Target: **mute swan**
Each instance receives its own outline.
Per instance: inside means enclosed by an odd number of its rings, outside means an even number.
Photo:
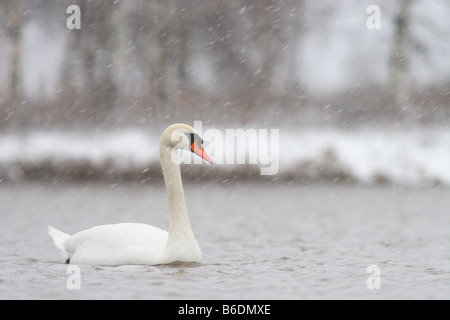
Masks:
[[[168,232],[150,225],[135,223],[126,223],[102,225],[93,227],[70,236],[48,225],[48,232],[57,248],[61,250],[63,256],[67,263],[95,265],[147,265],[166,264],[176,262],[202,262],[202,257],[200,249],[191,229],[186,208],[179,164],[178,149],[187,149],[196,154],[212,165],[212,160],[203,148],[203,142],[191,126],[183,124],[175,124],[168,127],[162,134],[159,147],[161,164],[165,182],[168,199],[169,217],[169,228]]]

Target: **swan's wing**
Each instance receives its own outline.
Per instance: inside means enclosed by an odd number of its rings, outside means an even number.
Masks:
[[[51,226],[48,226],[48,233],[49,235],[52,239],[56,247],[61,250],[62,258],[65,260],[69,258],[69,254],[67,253],[65,248],[64,246],[64,242],[71,237],[71,236],[63,232],[62,232]]]
[[[150,225],[135,223],[122,223],[97,226],[77,233],[64,242],[64,249],[69,254],[71,263],[78,264],[105,265],[142,264],[158,264],[167,242],[167,232],[163,230]]]

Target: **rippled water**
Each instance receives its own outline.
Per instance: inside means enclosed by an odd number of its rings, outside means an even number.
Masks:
[[[168,220],[166,198],[163,181],[144,184],[134,183],[44,183],[0,184],[0,299],[34,298],[39,299],[317,299],[450,299],[450,189],[408,189],[389,187],[369,187],[338,185],[307,185],[283,182],[250,183],[228,182],[220,184],[202,181],[185,184],[187,204],[193,229],[203,253],[204,263],[200,265],[100,267],[80,266],[80,289],[69,289],[74,274],[63,262],[46,233],[46,226],[50,224],[68,233],[73,233],[93,225],[128,221],[149,223],[167,229]],[[381,271],[379,289],[369,289],[367,284],[379,284],[366,269],[373,264]]]

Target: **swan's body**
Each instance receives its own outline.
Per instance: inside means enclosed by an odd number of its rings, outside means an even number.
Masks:
[[[119,224],[113,224],[96,226],[79,232],[72,236],[63,233],[49,226],[49,234],[54,239],[55,245],[59,241],[58,248],[62,251],[64,260],[74,264],[105,265],[121,265],[128,264],[151,265],[163,263],[162,259],[168,236],[168,232],[150,225],[135,223],[121,223]],[[201,254],[199,260],[197,256],[194,262],[201,262]]]
[[[178,158],[178,149],[189,149],[211,163],[211,159],[204,151],[200,139],[195,133],[192,127],[180,123],[169,127],[163,132],[160,143],[160,158],[166,185],[169,205],[169,232],[163,230],[150,225],[135,223],[125,223],[96,226],[77,233],[71,236],[49,226],[49,234],[52,238],[57,248],[61,250],[64,259],[73,264],[106,265],[123,265],[128,264],[149,265],[164,264],[176,262],[202,262],[201,252],[190,226],[185,203]]]

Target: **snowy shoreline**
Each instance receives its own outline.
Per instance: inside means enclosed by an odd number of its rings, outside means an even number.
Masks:
[[[333,129],[320,130],[316,129],[288,130],[280,129],[279,153],[271,156],[278,157],[279,169],[276,175],[261,178],[341,182],[350,182],[368,184],[383,183],[410,186],[450,186],[450,130],[438,129],[408,131],[404,130],[358,130],[350,132]],[[36,132],[18,135],[0,134],[0,181],[19,181],[31,179],[40,179],[67,178],[71,179],[92,178],[146,178],[161,177],[157,145],[160,138],[143,131],[131,129],[115,132],[85,133]],[[248,161],[243,165],[215,165],[210,167],[195,165],[185,166],[183,175],[188,179],[200,176],[205,178],[209,176],[227,179],[258,178],[260,173],[259,165],[249,165]],[[205,142],[206,147],[213,158],[220,145],[210,146]]]

